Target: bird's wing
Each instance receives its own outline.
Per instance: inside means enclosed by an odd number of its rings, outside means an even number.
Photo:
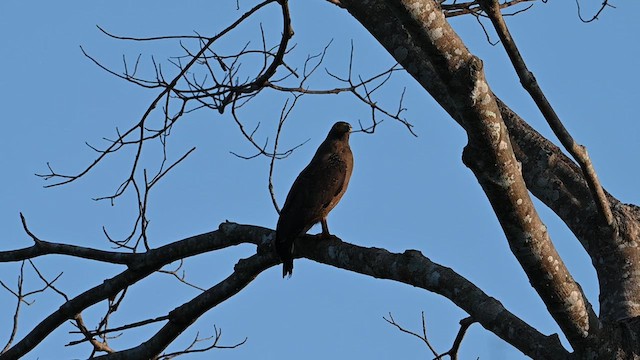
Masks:
[[[292,186],[281,211],[278,229],[296,236],[307,231],[311,226],[317,222],[336,205],[346,186],[348,179],[348,166],[343,162],[328,157],[314,159],[300,174]]]

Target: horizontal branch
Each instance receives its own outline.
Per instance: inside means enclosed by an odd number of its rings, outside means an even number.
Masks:
[[[34,245],[29,247],[15,250],[4,251],[0,251],[0,262],[16,262],[34,258],[45,255],[54,254],[66,255],[81,258],[117,264],[128,264],[132,262],[135,257],[139,256],[139,254],[126,253],[100,250],[86,247],[45,241],[38,238],[28,227],[24,216],[21,212],[20,216],[24,231],[34,240]]]
[[[15,262],[53,254],[66,255],[74,257],[116,264],[127,264],[132,263],[134,259],[141,256],[140,254],[127,253],[101,250],[73,245],[57,243],[40,240],[33,245],[29,247],[21,249],[5,251],[0,251],[0,262]]]
[[[240,260],[229,277],[171,312],[167,324],[141,347],[151,346],[157,356],[174,339],[201,315],[218,304],[233,296],[249,283],[261,272],[279,262],[271,246],[275,233],[272,229],[226,222],[220,225],[218,230],[184,239],[138,255],[128,269],[68,301],[41,322],[19,342],[2,355],[0,359],[15,359],[24,356],[59,326],[90,306],[115,295],[169,263],[180,259],[242,243],[250,243],[258,246],[257,254],[247,259]],[[556,336],[545,336],[505,309],[501,303],[449,268],[436,264],[417,251],[409,250],[402,254],[391,253],[384,249],[366,248],[346,243],[336,238],[321,240],[316,236],[305,236],[296,241],[297,256],[378,278],[393,280],[412,285],[444,296],[468,313],[482,325],[533,358],[565,359],[568,354]],[[117,358],[123,351],[109,355]]]

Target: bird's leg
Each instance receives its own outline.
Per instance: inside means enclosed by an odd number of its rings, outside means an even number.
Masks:
[[[327,219],[326,218],[322,218],[321,221],[322,233],[322,237],[324,238],[328,238],[332,235],[330,235],[327,223]]]

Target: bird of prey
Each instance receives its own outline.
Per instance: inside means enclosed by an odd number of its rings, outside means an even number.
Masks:
[[[353,156],[348,142],[351,129],[351,124],[344,122],[336,122],[332,127],[323,143],[320,145],[311,161],[294,182],[282,207],[276,229],[276,250],[283,263],[283,278],[287,275],[291,276],[293,269],[293,262],[294,240],[299,236],[306,233],[314,224],[320,222],[322,226],[322,237],[330,237],[327,222],[327,215],[337,204],[346,191],[353,167]]]

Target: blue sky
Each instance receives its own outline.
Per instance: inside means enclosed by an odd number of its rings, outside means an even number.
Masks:
[[[123,53],[133,60],[140,52],[148,68],[151,54],[160,60],[181,53],[178,43],[126,43],[107,38],[96,29],[96,24],[116,34],[138,36],[199,33],[214,34],[252,5],[248,1],[222,2],[192,1],[179,5],[174,2],[57,2],[7,1],[0,4],[0,89],[4,135],[0,145],[1,251],[31,245],[21,226],[18,214],[23,211],[32,230],[45,240],[109,249],[101,227],[118,237],[127,233],[136,214],[132,196],[123,196],[115,205],[90,199],[112,193],[126,174],[132,154],[124,152],[103,163],[86,177],[70,185],[46,190],[34,173],[44,172],[49,161],[57,171],[73,173],[89,163],[94,155],[83,142],[100,145],[103,137],[114,137],[116,127],[125,128],[136,122],[157,93],[132,86],[103,72],[81,55],[79,46],[110,67],[121,70]],[[329,218],[330,230],[343,240],[363,246],[382,247],[395,252],[416,248],[429,258],[462,274],[527,322],[547,334],[559,331],[508,249],[504,236],[474,176],[459,160],[467,136],[408,75],[398,72],[379,95],[380,103],[394,110],[405,86],[405,118],[415,125],[416,138],[394,120],[383,121],[374,135],[354,134],[350,140],[356,163],[349,190]],[[197,333],[212,334],[214,324],[223,330],[223,345],[249,339],[242,347],[189,358],[251,359],[289,359],[430,357],[420,342],[397,331],[381,318],[390,312],[405,327],[420,330],[420,313],[424,310],[432,343],[441,353],[449,349],[464,313],[441,296],[388,281],[377,280],[304,260],[297,260],[293,278],[283,281],[280,267],[265,272],[239,294],[206,314],[168,350],[181,350]],[[619,1],[592,24],[580,23],[573,1],[536,3],[529,12],[506,19],[521,51],[562,120],[578,141],[587,146],[605,188],[624,202],[640,203],[638,166],[640,126],[632,110],[640,95],[637,66],[640,3]],[[214,229],[225,220],[274,228],[277,218],[267,190],[268,159],[241,160],[229,153],[253,154],[229,116],[202,111],[191,114],[176,125],[169,140],[169,158],[175,160],[194,145],[197,151],[165,178],[151,197],[149,214],[151,243],[153,247]],[[296,49],[290,56],[289,64],[300,69],[307,54],[319,53],[333,38],[324,66],[336,74],[346,75],[350,45],[355,43],[354,73],[367,77],[394,65],[394,61],[359,24],[344,11],[320,0],[291,2]],[[369,121],[369,109],[347,95],[302,98],[286,124],[282,147],[310,141],[276,166],[273,185],[281,205],[292,182],[336,120]],[[490,46],[475,19],[464,17],[450,20],[472,51],[483,60],[491,88],[535,128],[555,141],[526,92],[522,90],[502,48]],[[111,321],[121,324],[162,315],[199,293],[166,275],[156,274],[132,288],[127,301]],[[49,278],[64,272],[57,286],[72,297],[122,271],[121,267],[55,256],[34,260]],[[597,282],[588,258],[566,227],[541,205],[539,210],[561,255],[597,309]],[[186,260],[186,278],[202,287],[209,287],[229,275],[238,259],[252,255],[253,247],[243,246]],[[472,326],[459,354],[464,359],[519,359],[522,355],[477,324]],[[248,124],[262,123],[258,138],[272,137],[285,96],[267,90],[240,114]],[[269,44],[276,44],[281,27],[277,11],[266,11],[241,28],[219,46],[221,51],[237,49],[249,41],[259,46],[259,23],[263,23]],[[65,347],[73,326],[66,324],[28,355],[29,359],[85,358],[90,354],[87,346]],[[21,315],[19,338],[63,302],[61,297],[50,291],[37,296]],[[0,344],[5,342],[15,300],[7,291],[0,291]],[[145,340],[158,326],[149,326],[112,340],[111,346],[121,350]],[[1,264],[0,280],[15,287],[20,264]],[[321,71],[309,85],[319,87],[337,86]],[[106,305],[99,304],[85,312],[85,321],[96,321]],[[26,289],[42,286],[32,272],[26,272]],[[144,158],[153,169],[154,152]]]

